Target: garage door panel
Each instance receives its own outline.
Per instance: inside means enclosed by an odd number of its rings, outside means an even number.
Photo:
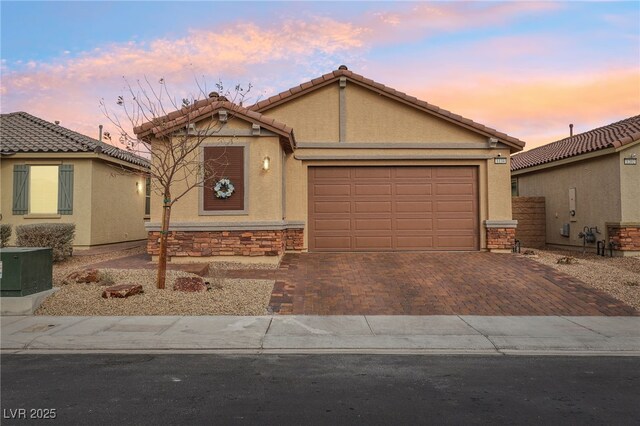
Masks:
[[[432,191],[432,185],[429,183],[396,183],[396,195],[424,196],[431,195]]]
[[[391,250],[393,247],[393,239],[390,235],[388,236],[356,236],[354,239],[354,249],[377,250]]]
[[[423,212],[431,212],[432,208],[432,203],[429,201],[396,201],[396,211],[400,213]]]
[[[395,221],[396,225],[396,229],[401,231],[412,230],[422,231],[429,230],[433,229],[433,219],[429,218],[397,218]]]
[[[438,213],[445,212],[467,212],[472,211],[474,202],[470,200],[468,201],[438,201],[436,204],[436,210]]]
[[[317,184],[312,187],[314,196],[333,196],[331,197],[340,196],[345,196],[349,197],[351,194],[351,185],[347,184]]]
[[[471,167],[439,167],[434,169],[434,178],[438,179],[443,178],[451,179],[462,178],[473,178],[475,174],[475,169]]]
[[[392,195],[392,187],[390,183],[384,184],[355,184],[355,195]]]
[[[444,231],[454,231],[462,229],[464,230],[473,229],[474,220],[473,216],[468,218],[455,218],[437,219],[435,220],[437,229],[441,232]]]
[[[404,178],[417,179],[423,178],[424,179],[430,179],[432,176],[432,168],[426,167],[396,167],[395,170],[395,177],[400,179]]]
[[[311,251],[458,250],[477,250],[479,237],[477,173],[474,167],[309,167],[309,247]]]
[[[435,187],[436,189],[435,193],[438,195],[455,196],[464,195],[473,196],[474,186],[472,183],[464,183],[436,183]]]
[[[396,237],[396,248],[400,249],[411,250],[426,250],[432,248],[433,244],[433,237],[424,235],[420,236],[413,235],[411,236],[402,236],[400,235]]]
[[[362,178],[370,179],[373,178],[385,179],[387,180],[391,178],[392,169],[387,167],[360,167],[356,168],[353,168],[354,173],[352,173],[353,177],[357,179]]]
[[[315,248],[335,251],[338,250],[349,250],[351,247],[351,238],[348,236],[315,236],[313,240]]]
[[[343,201],[339,202],[331,201],[317,201],[313,203],[313,211],[316,213],[328,213],[332,214],[341,213],[351,213],[351,201]]]
[[[347,231],[351,229],[351,220],[348,218],[344,219],[314,219],[315,230],[320,231]]]
[[[468,250],[468,247],[475,245],[475,237],[471,235],[467,236],[457,236],[453,235],[451,236],[438,236],[436,239],[436,245],[438,249],[443,250]]]
[[[354,210],[355,213],[391,213],[392,205],[392,201],[355,201],[354,204],[355,207]]]
[[[384,219],[368,218],[370,219],[354,219],[354,230],[361,231],[367,231],[371,230],[376,231],[380,230],[383,231],[388,231],[392,230],[392,218]]]
[[[350,178],[350,168],[321,167],[316,168],[310,168],[310,173],[314,173],[314,177],[317,179],[344,179],[348,181]]]

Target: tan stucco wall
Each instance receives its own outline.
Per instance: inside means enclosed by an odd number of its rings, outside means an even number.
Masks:
[[[353,83],[348,82],[345,88],[346,108],[346,142],[353,142],[486,142],[487,138],[412,107],[386,97]]]
[[[218,136],[208,139],[203,142],[201,147],[194,152],[194,158],[200,158],[203,146],[244,146],[247,155],[248,179],[245,185],[245,189],[248,193],[247,206],[248,210],[246,214],[217,214],[213,215],[205,214],[201,215],[199,211],[199,202],[201,195],[200,188],[194,188],[173,205],[171,213],[171,223],[198,223],[254,222],[258,221],[269,222],[282,220],[282,151],[278,136],[241,136],[231,137]],[[152,193],[151,202],[151,224],[159,224],[161,220],[162,198],[157,190]],[[251,129],[251,124],[234,118],[233,125],[226,128]],[[177,181],[172,190],[172,195],[176,196],[184,190],[186,185]],[[263,159],[266,155],[270,158],[270,167],[268,171],[262,170]]]
[[[586,226],[592,227],[597,226],[601,233],[596,238],[600,240],[606,238],[605,222],[617,222],[621,220],[620,166],[620,157],[618,153],[611,154],[540,170],[522,175],[517,175],[519,196],[544,196],[546,200],[546,236],[548,244],[582,246],[582,239],[578,239],[578,234]],[[574,223],[569,213],[569,188],[576,188],[576,214]],[[564,223],[570,223],[570,238],[562,237],[559,232]]]
[[[620,181],[621,185],[621,222],[640,222],[640,164],[632,166],[623,163],[625,157],[629,157],[635,153],[636,158],[640,158],[640,143],[636,142],[635,144],[619,152]]]
[[[91,195],[92,176],[91,165],[92,159],[48,159],[26,158],[13,158],[3,157],[0,161],[0,166],[2,178],[0,183],[2,187],[1,200],[2,223],[9,223],[14,227],[10,244],[15,244],[15,226],[36,223],[76,223],[76,233],[74,241],[74,246],[85,246],[91,244]],[[13,201],[13,167],[16,164],[51,165],[72,164],[74,168],[74,188],[73,215],[53,215],[45,217],[40,217],[28,215],[13,215],[12,211]]]
[[[273,108],[265,112],[266,115],[293,128],[297,140],[301,142],[337,142],[339,138],[339,99],[338,84],[337,82]]]
[[[339,88],[338,81],[283,104],[264,111],[266,115],[293,127],[297,140],[302,143],[311,142],[338,142],[340,121],[340,89],[345,91],[345,123],[346,137],[344,142],[370,142],[375,143],[418,142],[487,142],[486,137],[387,97],[348,81],[344,89]]]
[[[144,225],[145,183],[145,177],[139,172],[135,172],[101,161],[93,161],[92,169],[91,214],[91,245],[96,245],[145,239],[147,235]]]

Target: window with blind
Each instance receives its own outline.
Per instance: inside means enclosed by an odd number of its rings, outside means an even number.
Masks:
[[[203,200],[202,206],[204,211],[241,211],[245,210],[245,148],[237,146],[216,146],[214,147],[204,147],[204,166],[208,173],[211,173],[214,177],[205,184],[202,192]],[[217,182],[224,178],[229,179],[234,187],[234,191],[229,198],[217,198],[214,188]]]

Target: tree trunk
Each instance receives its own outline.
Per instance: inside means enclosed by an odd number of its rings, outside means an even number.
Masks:
[[[171,206],[170,195],[165,195],[163,207],[162,223],[160,237],[160,250],[158,263],[157,282],[157,289],[164,289],[166,280],[167,258],[167,244],[169,224],[170,222]]]

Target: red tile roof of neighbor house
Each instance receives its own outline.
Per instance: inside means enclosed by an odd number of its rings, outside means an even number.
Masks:
[[[4,155],[9,155],[17,153],[98,153],[142,167],[149,167],[149,160],[109,144],[71,130],[57,124],[52,123],[24,112],[14,112],[0,115],[0,135],[1,147],[0,152]]]
[[[274,132],[287,140],[287,148],[291,150],[295,149],[295,139],[293,133],[293,129],[282,123],[229,101],[222,97],[212,96],[208,98],[196,101],[193,105],[188,106],[172,112],[164,116],[158,117],[152,120],[134,128],[134,133],[140,138],[151,136],[160,137],[181,128],[190,123],[194,123],[221,110],[227,111],[231,117],[236,116],[252,123],[260,125],[266,129]]]
[[[515,155],[511,157],[511,170],[515,171],[571,157],[612,147],[617,148],[631,143],[640,139],[640,114],[611,124],[582,133]]]
[[[389,97],[395,99],[439,117],[490,137],[494,137],[520,151],[525,146],[525,142],[501,132],[426,102],[355,73],[349,70],[343,65],[338,69],[263,100],[249,107],[252,110],[262,112],[314,90],[337,81],[342,77]]]

